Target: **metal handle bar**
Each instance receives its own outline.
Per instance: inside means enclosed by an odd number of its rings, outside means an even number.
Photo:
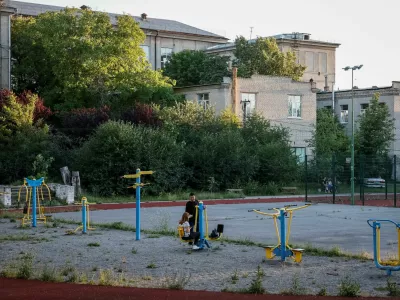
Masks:
[[[391,220],[379,219],[371,219],[367,220],[368,225],[372,228],[375,226],[371,225],[371,222],[386,222],[394,224],[395,226],[400,228],[400,223],[397,223]]]

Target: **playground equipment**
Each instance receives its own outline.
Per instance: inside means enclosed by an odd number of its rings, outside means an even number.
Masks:
[[[388,276],[390,276],[392,271],[400,271],[400,223],[396,223],[390,220],[383,220],[369,219],[367,222],[369,226],[373,228],[373,236],[374,256],[374,260],[376,267],[382,270],[385,270]],[[397,259],[392,259],[384,261],[381,259],[381,255],[380,250],[381,242],[380,235],[381,223],[393,223],[396,227],[398,238],[398,252]],[[371,224],[372,221],[372,226]]]
[[[267,259],[272,259],[276,256],[280,256],[283,263],[287,257],[291,257],[295,262],[300,263],[302,260],[302,254],[305,249],[294,249],[289,246],[289,241],[291,230],[291,226],[293,215],[293,211],[309,207],[312,204],[306,204],[299,207],[289,208],[298,205],[288,205],[281,208],[273,208],[268,210],[275,210],[275,213],[268,213],[253,209],[248,212],[255,212],[259,214],[273,217],[276,233],[278,241],[277,245],[273,246],[269,246],[265,247]],[[285,218],[289,213],[289,221],[287,229],[286,228]],[[280,233],[278,228],[277,219],[279,219],[280,223]]]
[[[136,240],[140,240],[140,200],[141,194],[140,192],[142,187],[148,184],[141,183],[141,175],[151,175],[155,172],[153,171],[141,171],[140,169],[136,169],[136,174],[130,174],[122,176],[121,178],[131,179],[132,178],[136,178],[136,183],[128,188],[132,188],[136,189]]]
[[[202,250],[206,246],[211,249],[211,244],[207,241],[214,240],[218,240],[222,238],[224,226],[223,224],[218,224],[217,229],[217,236],[213,237],[209,236],[208,231],[208,222],[207,211],[202,201],[200,201],[198,206],[196,206],[196,211],[195,220],[198,220],[195,227],[194,231],[197,232],[197,228],[200,234],[199,241],[197,246]],[[178,234],[182,242],[193,242],[193,240],[184,240],[183,238],[184,234],[184,230],[182,226],[178,224]]]
[[[82,207],[82,224],[73,231],[67,231],[68,234],[73,234],[79,230],[82,229],[82,233],[85,234],[87,233],[87,230],[95,230],[95,228],[90,226],[90,212],[89,205],[91,204],[93,204],[88,202],[86,197],[82,197],[81,202],[76,204],[83,206]]]
[[[38,222],[46,223],[47,218],[44,214],[44,207],[41,206],[41,202],[44,201],[44,197],[43,188],[46,188],[51,202],[51,195],[49,187],[44,183],[44,178],[36,179],[32,179],[25,178],[24,183],[19,190],[18,195],[18,206],[21,199],[21,194],[22,190],[25,190],[25,205],[23,211],[24,216],[21,221],[21,225],[24,226],[31,221],[32,227],[36,227]]]

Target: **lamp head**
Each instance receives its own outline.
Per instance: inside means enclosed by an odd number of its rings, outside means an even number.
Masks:
[[[344,68],[341,68],[346,71],[347,71],[352,68],[348,66]]]

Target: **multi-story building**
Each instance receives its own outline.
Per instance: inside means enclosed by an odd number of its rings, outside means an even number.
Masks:
[[[360,89],[356,87],[354,89],[354,106],[355,126],[357,126],[357,120],[365,111],[368,108],[370,101],[375,93],[378,93],[380,97],[379,102],[383,105],[387,105],[388,108],[391,115],[395,120],[395,140],[389,150],[391,155],[399,155],[400,145],[400,82],[393,81],[392,86],[380,87],[375,86],[370,88],[366,88]],[[351,136],[352,112],[352,90],[343,90],[341,91],[334,91],[333,96],[331,92],[321,92],[317,93],[317,108],[326,108],[333,109],[339,120],[345,127],[347,135]]]
[[[174,52],[178,52],[186,49],[193,50],[204,50],[209,47],[225,43],[229,40],[222,36],[173,20],[150,18],[144,13],[139,17],[133,16],[146,35],[146,38],[142,46],[141,46],[153,68],[158,69],[162,68]],[[49,12],[56,12],[64,9],[64,7],[16,1],[7,1],[4,5],[10,9],[1,8],[1,33],[2,57],[2,73],[1,87],[5,88],[9,88],[10,84],[9,76],[10,70],[9,66],[10,52],[10,15],[13,14],[24,16],[36,16],[42,13]],[[118,15],[109,13],[112,24],[116,24]]]
[[[301,162],[304,161],[305,155],[312,155],[312,149],[308,147],[308,140],[311,139],[316,121],[316,93],[315,84],[294,81],[290,78],[259,75],[254,75],[250,78],[241,78],[236,76],[236,70],[234,67],[232,78],[224,78],[224,82],[220,84],[214,84],[175,88],[176,93],[185,95],[186,99],[196,102],[205,107],[214,106],[217,113],[225,109],[231,109],[241,118],[246,115],[256,112],[260,114],[270,121],[274,125],[280,125],[288,129],[290,133],[290,140],[292,148]]]
[[[280,50],[284,52],[289,51],[293,51],[296,55],[297,59],[297,63],[306,66],[306,69],[302,78],[300,79],[303,81],[308,82],[312,79],[318,89],[325,90],[331,90],[335,81],[335,72],[336,50],[340,45],[340,44],[310,39],[310,34],[302,33],[292,33],[290,34],[281,34],[273,36],[276,40]],[[229,56],[234,60],[234,54],[235,44],[232,42],[221,45],[212,46],[206,49],[206,52],[221,55]],[[255,43],[254,38],[248,42],[251,43]]]

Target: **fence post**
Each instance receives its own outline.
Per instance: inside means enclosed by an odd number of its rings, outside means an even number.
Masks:
[[[309,156],[305,155],[305,202],[308,202],[308,157]]]
[[[395,154],[394,156],[394,207],[397,207],[396,203],[397,201],[397,194],[396,196],[397,190],[397,158]]]
[[[390,163],[388,162],[386,167],[385,178],[385,200],[387,200],[388,192],[388,183],[389,177]]]
[[[364,159],[363,161],[364,156],[362,155],[360,155],[360,172],[359,176],[360,192],[360,196],[362,203],[363,207],[365,205],[364,188]]]
[[[336,158],[335,153],[333,153],[332,158],[332,167],[333,183],[333,192],[332,190],[333,196],[333,204],[335,204],[336,188]]]

